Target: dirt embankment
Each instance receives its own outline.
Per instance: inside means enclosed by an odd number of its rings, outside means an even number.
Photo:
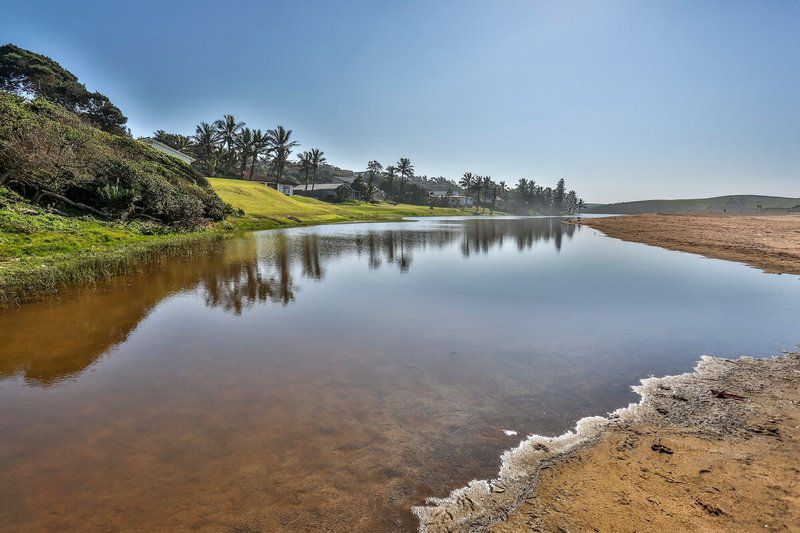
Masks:
[[[445,498],[416,509],[423,531],[556,531],[797,530],[800,514],[800,353],[767,360],[748,358],[730,360],[704,356],[693,373],[644,380],[637,390],[643,401],[605,417],[582,419],[575,431],[555,438],[532,436],[504,455],[500,475],[492,481],[476,481]]]
[[[624,240],[654,245],[670,249],[700,254],[714,258],[743,262],[773,273],[800,274],[800,215],[685,215],[643,214],[628,216],[582,219],[580,224],[598,229],[610,236]]]

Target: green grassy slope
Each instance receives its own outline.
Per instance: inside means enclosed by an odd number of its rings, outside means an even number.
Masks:
[[[394,205],[384,203],[374,204],[366,202],[349,202],[341,204],[332,204],[309,198],[298,196],[290,197],[260,183],[220,178],[208,178],[212,187],[223,200],[234,207],[242,210],[247,215],[262,222],[271,221],[278,225],[306,224],[372,220],[394,220],[410,216],[449,216],[470,214],[472,211],[450,208],[431,208],[424,206],[402,204]]]
[[[793,198],[753,195],[731,195],[710,198],[665,200],[649,200],[606,204],[592,207],[586,211],[592,213],[623,214],[656,213],[760,213],[759,204],[764,210],[771,209],[787,209],[800,205],[800,198]]]

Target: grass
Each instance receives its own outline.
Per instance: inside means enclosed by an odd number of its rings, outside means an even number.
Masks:
[[[133,223],[127,224],[99,221],[90,217],[68,218],[53,214],[34,206],[7,190],[0,188],[0,307],[8,307],[51,293],[68,284],[91,283],[134,268],[138,264],[176,253],[192,253],[195,243],[224,236],[234,231],[278,228],[304,225],[360,221],[391,221],[410,216],[447,216],[473,214],[470,210],[381,203],[354,202],[331,204],[304,197],[288,197],[262,184],[230,179],[208,179],[221,198],[243,212],[243,216],[231,217],[223,222],[210,225],[203,230],[180,232],[153,224]]]
[[[271,221],[279,225],[287,225],[378,220],[385,221],[396,220],[411,216],[454,216],[471,214],[471,211],[452,208],[431,208],[422,206],[403,204],[374,203],[356,201],[339,204],[333,204],[301,196],[286,196],[260,183],[219,178],[210,178],[209,182],[220,197],[234,207],[242,210],[246,216],[263,221]]]

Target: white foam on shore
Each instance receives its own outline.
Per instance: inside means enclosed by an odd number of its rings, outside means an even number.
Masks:
[[[519,433],[517,431],[511,430],[502,430],[505,435],[508,436],[515,436]]]
[[[482,530],[506,518],[527,497],[534,493],[540,468],[556,458],[572,452],[596,439],[612,426],[632,423],[654,415],[655,411],[649,400],[660,386],[661,390],[670,389],[691,377],[710,376],[732,361],[703,355],[692,372],[673,376],[644,378],[633,390],[642,397],[638,403],[632,403],[605,416],[585,417],[577,422],[575,429],[554,437],[532,435],[523,440],[519,445],[503,453],[498,477],[491,480],[472,480],[466,486],[455,490],[443,498],[427,498],[426,505],[413,508],[413,512],[419,519],[421,532],[445,530],[450,531],[463,531]]]

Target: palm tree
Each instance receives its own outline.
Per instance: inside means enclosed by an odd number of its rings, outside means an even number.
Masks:
[[[385,192],[391,196],[393,196],[394,185],[395,179],[397,175],[397,167],[393,166],[386,166],[385,170],[387,174],[385,178],[385,183],[384,188]]]
[[[586,208],[587,206],[583,199],[579,199],[576,205],[576,206],[578,213],[578,219],[579,217],[580,219],[582,210]]]
[[[299,145],[298,141],[290,141],[292,130],[286,130],[283,126],[279,126],[275,129],[268,130],[267,135],[270,150],[273,154],[272,168],[275,175],[276,190],[283,173],[284,167],[293,148]]]
[[[414,175],[414,168],[409,158],[400,158],[397,164],[397,171],[400,175],[401,178],[400,183],[400,189],[399,193],[400,201],[402,201],[403,197],[403,193],[404,183]]]
[[[246,169],[247,163],[250,160],[253,141],[253,131],[249,128],[245,127],[235,139],[235,145],[239,152],[240,160],[239,177],[243,178]],[[250,176],[252,179],[252,170]]]
[[[471,192],[474,188],[474,184],[476,180],[476,176],[469,172],[465,172],[459,182],[459,186],[465,191],[465,196],[470,197]],[[466,206],[466,201],[462,208]]]
[[[214,122],[214,126],[218,132],[221,140],[226,150],[226,170],[232,171],[234,160],[234,152],[236,139],[245,124],[244,122],[237,122],[233,115],[227,114],[221,119]]]
[[[195,135],[192,137],[195,144],[195,152],[199,159],[204,162],[206,166],[212,175],[216,173],[216,156],[220,141],[220,137],[219,133],[215,127],[205,122],[201,122],[196,128]]]
[[[491,213],[493,213],[498,198],[502,199],[504,197],[507,190],[506,181],[500,181],[495,187],[493,193],[493,198],[491,208]]]
[[[484,199],[483,206],[483,212],[485,212],[487,197],[491,197],[493,194],[494,184],[490,176],[484,176],[479,184],[480,189],[482,190]]]
[[[312,181],[312,191],[314,190],[316,182],[318,169],[323,164],[327,162],[324,152],[317,148],[310,149],[311,158],[311,162],[313,174]]]
[[[374,180],[376,175],[380,175],[383,169],[382,164],[376,160],[373,160],[368,162],[367,169],[369,175],[366,194],[368,200],[372,200],[375,190]]]
[[[251,165],[250,179],[252,179],[255,173],[255,167],[258,157],[268,155],[269,144],[267,136],[259,129],[255,129],[252,134],[252,141],[250,147],[250,153],[252,158]]]
[[[298,160],[300,164],[300,168],[303,173],[304,171],[304,177],[305,191],[309,190],[308,189],[309,173],[313,168],[312,155],[310,151],[305,151],[298,155]]]

